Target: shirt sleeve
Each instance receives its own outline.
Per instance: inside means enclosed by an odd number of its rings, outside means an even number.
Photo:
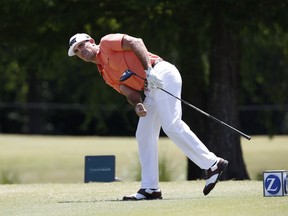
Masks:
[[[125,35],[126,34],[115,33],[117,34],[109,34],[105,36],[101,39],[101,46],[104,47],[105,47],[105,49],[116,51],[123,51],[122,44],[122,40]]]

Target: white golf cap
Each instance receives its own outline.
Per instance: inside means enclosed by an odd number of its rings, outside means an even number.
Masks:
[[[90,40],[91,38],[88,34],[84,33],[78,33],[74,35],[70,38],[69,43],[68,57],[69,56],[73,56],[75,55],[74,50],[73,52],[75,46],[78,44],[83,41]]]

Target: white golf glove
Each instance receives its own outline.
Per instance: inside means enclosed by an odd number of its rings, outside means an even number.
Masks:
[[[153,68],[150,65],[147,70],[145,70],[146,73],[146,77],[148,85],[148,89],[152,89],[163,88],[163,81],[159,79],[156,75],[156,74]]]

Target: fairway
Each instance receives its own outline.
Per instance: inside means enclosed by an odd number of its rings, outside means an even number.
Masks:
[[[53,216],[62,215],[69,216],[92,216],[99,215],[103,216],[132,215],[142,216],[153,215],[157,216],[188,215],[239,216],[247,215],[260,216],[266,215],[277,216],[288,215],[288,197],[263,197],[262,182],[258,181],[227,181],[218,183],[215,189],[207,197],[203,196],[202,191],[205,181],[180,181],[178,182],[171,182],[161,183],[161,188],[163,192],[163,200],[151,201],[135,201],[129,202],[120,201],[123,195],[135,192],[139,186],[139,182],[124,183],[122,182],[109,183],[71,184],[45,184],[13,185],[0,185],[0,216],[33,216]]]
[[[84,159],[86,155],[116,155],[116,176],[125,181],[135,181],[136,177],[139,172],[139,164],[136,140],[132,137],[102,137],[44,136],[6,135],[0,135],[0,180],[1,178],[1,171],[8,172],[8,175],[16,176],[17,183],[27,184],[28,183],[82,183],[84,180]],[[167,169],[173,170],[171,180],[185,180],[186,176],[186,159],[183,153],[167,138],[159,139],[159,156],[160,160],[167,160]]]
[[[116,176],[125,181],[138,181],[137,176],[139,176],[139,164],[137,152],[137,145],[134,137],[106,137],[48,136],[8,135],[0,135],[0,184],[3,177],[8,178],[13,183],[29,184],[32,183],[82,183],[84,180],[84,159],[86,155],[116,155]],[[264,170],[271,170],[281,169],[288,170],[287,156],[288,148],[288,136],[275,136],[272,140],[265,136],[253,136],[251,140],[241,139],[244,160],[251,180],[260,180]],[[162,137],[159,141],[159,160],[164,164],[170,175],[170,181],[182,181],[186,179],[187,167],[187,160],[183,153],[166,137]]]

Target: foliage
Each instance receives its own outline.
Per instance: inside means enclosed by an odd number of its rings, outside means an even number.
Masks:
[[[212,17],[213,1],[186,0],[182,1],[157,1],[153,0],[145,1],[130,0],[124,1],[104,0],[100,1],[86,0],[63,1],[55,0],[3,0],[0,4],[1,53],[0,76],[1,85],[0,90],[1,102],[8,103],[8,108],[2,110],[1,125],[0,129],[7,132],[28,132],[33,133],[37,131],[41,133],[92,133],[101,134],[116,133],[117,127],[110,130],[109,120],[118,121],[117,125],[126,125],[125,134],[134,134],[133,125],[138,121],[132,110],[127,104],[124,97],[116,97],[117,93],[105,85],[94,66],[85,64],[79,60],[67,57],[67,43],[71,35],[77,32],[86,32],[94,37],[96,41],[106,34],[112,32],[122,32],[143,38],[148,49],[177,65],[183,76],[183,96],[193,95],[195,102],[206,106],[205,98],[209,89],[209,65],[210,33],[209,27]],[[234,1],[222,0],[218,2],[223,6],[225,20],[232,29],[241,31],[241,104],[284,104],[288,102],[285,93],[287,87],[287,29],[287,2],[279,0],[275,1]],[[40,110],[36,109],[29,113],[29,109],[22,106],[17,106],[13,110],[9,103],[44,103],[85,104],[86,108],[81,109],[76,112],[68,111]],[[71,125],[78,125],[71,132],[63,121]],[[31,123],[33,118],[39,120],[37,125]],[[195,85],[191,86],[188,80],[195,80]],[[187,114],[187,119],[194,118],[193,114]],[[11,123],[15,124],[15,128],[7,128]],[[118,113],[118,109],[125,110]],[[270,122],[267,127],[272,128]],[[200,93],[201,97],[197,98]]]
[[[2,169],[0,173],[0,184],[17,184],[19,183],[19,179],[18,174],[8,169]]]

